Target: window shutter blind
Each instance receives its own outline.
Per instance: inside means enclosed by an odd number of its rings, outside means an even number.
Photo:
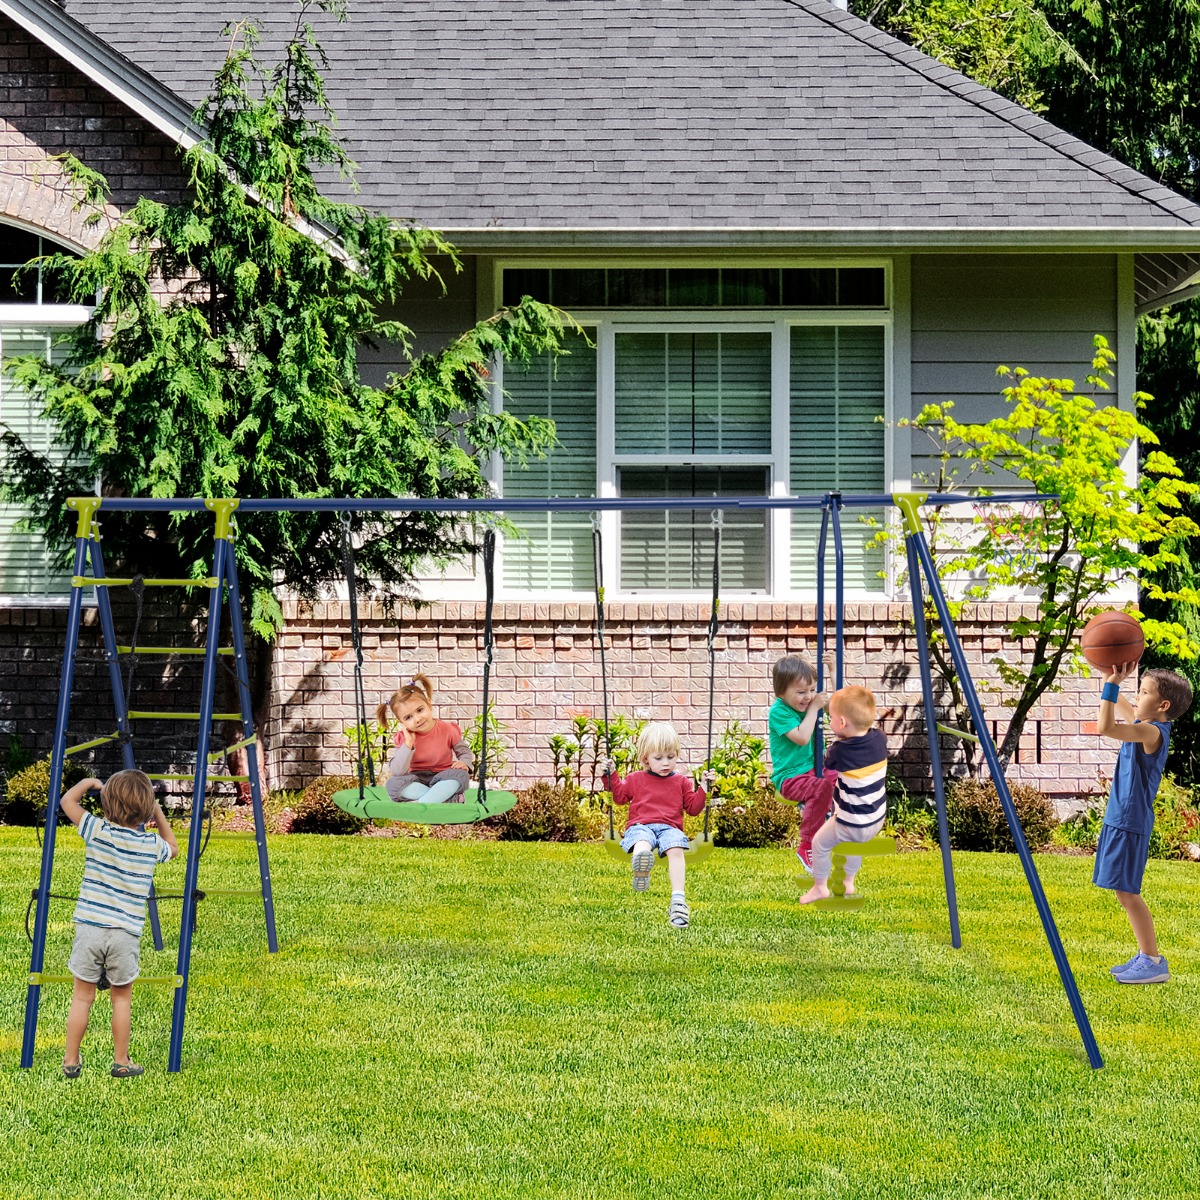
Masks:
[[[545,459],[531,461],[525,469],[511,463],[504,467],[504,495],[517,498],[590,497],[596,492],[596,350],[579,336],[570,343],[570,354],[556,358],[550,355],[538,356],[527,365],[505,363],[504,378],[508,409],[516,416],[537,415],[554,419],[560,444],[551,449]],[[523,590],[586,590],[592,586],[591,519],[586,513],[548,513],[544,514],[513,514],[512,521],[525,535],[505,539],[502,577],[506,587]]]
[[[836,489],[849,493],[878,493],[885,490],[884,462],[885,428],[878,420],[884,413],[884,329],[878,326],[814,326],[793,328],[790,341],[791,415],[790,486],[794,495],[813,495]],[[877,591],[885,561],[882,549],[867,546],[874,532],[858,522],[861,515],[883,521],[883,510],[848,509],[841,512],[846,588]],[[795,589],[810,590],[815,587],[820,513],[798,512],[792,514],[791,581]],[[834,553],[832,532],[826,546],[826,577],[830,598],[834,584]]]
[[[625,332],[615,336],[615,432],[617,453],[683,456],[694,454],[769,454],[771,449],[771,354],[769,333]]]
[[[14,528],[27,513],[21,505],[0,502],[0,594],[6,598],[41,601],[50,598],[66,598],[69,587],[69,573],[53,568],[41,535]],[[12,429],[30,449],[44,453],[53,450],[51,424],[41,418],[39,407],[6,373],[0,377],[0,423]],[[60,353],[52,349],[53,331],[34,327],[0,327],[0,358],[37,354],[52,360],[60,357]],[[50,455],[61,462],[63,454]]]

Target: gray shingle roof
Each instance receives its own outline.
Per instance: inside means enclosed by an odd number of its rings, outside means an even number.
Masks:
[[[314,20],[329,58],[329,89],[367,206],[443,229],[708,229],[791,230],[916,228],[1074,230],[1200,228],[1200,207],[822,0],[486,0],[352,0],[348,23]],[[213,0],[205,5],[161,0],[64,0],[67,13],[193,105],[200,100],[228,43],[222,25],[260,10],[265,49],[277,44],[294,22],[294,9],[275,0]]]

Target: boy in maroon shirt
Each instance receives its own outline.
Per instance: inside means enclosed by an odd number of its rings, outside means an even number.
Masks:
[[[680,755],[680,740],[673,727],[665,723],[651,723],[644,727],[638,738],[637,755],[643,769],[621,781],[612,762],[608,763],[603,782],[617,805],[630,805],[629,818],[621,844],[623,851],[632,854],[632,877],[634,891],[646,891],[653,864],[653,849],[667,859],[672,895],[668,915],[669,923],[678,928],[686,928],[691,918],[684,891],[686,865],[683,853],[691,844],[683,830],[683,814],[696,815],[703,811],[707,798],[703,788],[693,790],[689,778],[674,771]],[[701,781],[710,788],[715,775],[711,770],[705,770]]]

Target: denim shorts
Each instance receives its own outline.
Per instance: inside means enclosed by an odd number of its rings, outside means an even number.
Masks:
[[[631,853],[635,845],[640,841],[647,841],[653,849],[657,849],[660,857],[664,857],[668,849],[676,848],[687,850],[690,846],[690,840],[682,830],[666,823],[635,824],[628,828],[622,838],[621,847],[626,853]]]
[[[97,926],[76,921],[76,934],[67,968],[74,977],[95,985],[105,978],[110,985],[123,986],[134,981],[139,972],[140,939],[128,931],[116,928]]]

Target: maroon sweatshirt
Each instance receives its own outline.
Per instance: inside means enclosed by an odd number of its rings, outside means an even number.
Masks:
[[[693,790],[687,776],[676,773],[661,777],[648,771],[638,771],[630,774],[623,782],[617,774],[604,775],[604,785],[612,794],[614,804],[631,806],[626,829],[634,825],[662,823],[683,830],[683,814],[696,815],[703,811],[706,801],[706,793],[702,788]]]

